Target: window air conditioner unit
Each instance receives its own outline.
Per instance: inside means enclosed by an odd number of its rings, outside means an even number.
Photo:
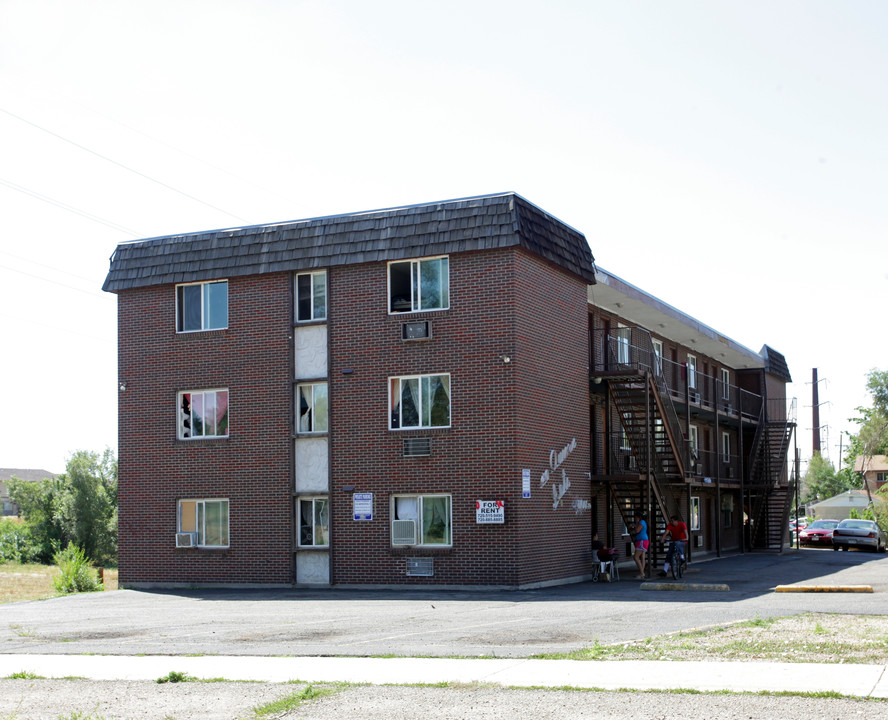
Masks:
[[[431,325],[429,321],[418,321],[402,323],[401,328],[401,336],[402,340],[426,340],[431,339],[432,335]]]
[[[694,536],[694,547],[695,547],[699,548],[703,546],[703,536],[701,535],[696,535],[698,536]]]
[[[729,466],[726,470],[726,477],[729,479],[733,479],[734,475],[734,468]]]
[[[427,437],[416,437],[414,438],[408,438],[404,439],[403,448],[403,457],[417,457],[430,456],[431,452],[431,439]]]
[[[724,412],[728,414],[733,414],[734,411],[733,406],[731,403],[726,403],[724,406]]]
[[[176,547],[196,547],[198,543],[197,532],[180,532],[176,534]]]
[[[416,545],[416,524],[414,520],[392,520],[392,545]]]
[[[703,473],[703,464],[701,463],[697,463],[695,467],[695,471],[697,475],[702,475]]]
[[[700,400],[700,396],[698,392],[693,390],[691,390],[689,394],[690,398],[690,401],[696,404],[699,404]]]

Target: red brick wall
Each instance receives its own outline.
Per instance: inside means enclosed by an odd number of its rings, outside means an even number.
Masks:
[[[333,583],[342,584],[516,585],[572,576],[581,570],[580,545],[588,548],[588,521],[569,508],[552,511],[551,490],[534,487],[532,500],[521,499],[521,470],[531,468],[536,486],[550,452],[576,437],[581,446],[568,460],[573,486],[567,502],[588,487],[588,425],[585,287],[583,283],[518,250],[501,250],[450,255],[450,310],[419,315],[389,316],[385,263],[333,268],[329,276],[330,301],[329,334],[331,358],[331,484]],[[388,429],[388,378],[393,375],[451,373],[451,429],[440,430],[392,431]],[[390,498],[395,493],[452,493],[454,530],[452,549],[393,549],[390,543]],[[476,499],[505,500],[505,525],[476,525]],[[434,337],[428,342],[402,342],[399,323],[419,318],[430,319]],[[353,521],[350,492],[345,486],[374,495],[374,520]],[[410,436],[432,437],[431,457],[403,458],[403,439]],[[406,557],[434,556],[434,578],[406,577]],[[543,417],[536,412],[541,402],[547,408]],[[579,388],[562,389],[579,381]]]
[[[119,558],[121,583],[288,583],[292,578],[290,477],[292,376],[290,276],[284,273],[232,279],[229,283],[229,329],[184,335],[175,333],[175,287],[168,285],[119,293],[119,377],[128,384],[119,399]],[[230,548],[225,550],[175,549],[178,498],[229,498],[230,508]],[[228,387],[230,426],[228,439],[183,441],[177,439],[177,391]]]

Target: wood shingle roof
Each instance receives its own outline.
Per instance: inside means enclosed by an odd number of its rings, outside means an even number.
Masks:
[[[388,261],[434,255],[521,246],[593,284],[595,280],[594,258],[584,236],[513,192],[420,205],[281,223],[154,238],[120,244],[114,253],[103,290],[113,292],[147,286],[276,272],[308,270],[347,264]]]

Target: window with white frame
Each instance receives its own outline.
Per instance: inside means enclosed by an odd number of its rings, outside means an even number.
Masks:
[[[690,511],[690,529],[693,530],[699,531],[701,527],[700,504],[700,497],[693,496],[689,499],[691,500]]]
[[[687,357],[687,377],[688,387],[693,390],[697,388],[697,360],[695,356],[689,354]]]
[[[177,332],[194,332],[228,328],[228,281],[224,280],[216,281],[176,285],[176,320]]]
[[[327,302],[326,271],[315,271],[317,272],[300,273],[296,275],[296,321],[301,322],[317,321],[326,319]]]
[[[326,382],[297,384],[297,409],[296,428],[298,433],[322,433],[328,431],[328,387]]]
[[[656,339],[652,339],[652,342],[655,356],[654,361],[654,373],[658,374],[662,373],[663,361],[662,362],[663,354],[663,344],[661,340]]]
[[[621,364],[630,364],[631,329],[620,324],[616,331],[616,336],[617,362]]]
[[[229,393],[227,389],[214,389],[210,390],[192,390],[179,392],[177,396],[178,402],[178,435],[179,439],[223,438],[228,437],[229,423]]]
[[[452,540],[451,496],[447,495],[397,495],[392,497],[392,545],[451,546]]]
[[[731,435],[727,432],[722,432],[722,459],[724,463],[729,463],[731,460],[732,449],[731,444]]]
[[[229,501],[225,499],[184,499],[178,501],[178,532],[182,534],[191,534],[193,541],[192,546],[212,548],[225,548],[229,546]]]
[[[390,395],[389,399],[390,419],[390,429],[402,429],[444,427],[450,427],[450,374],[394,377],[390,379]]]
[[[303,547],[329,547],[329,504],[327,498],[316,497],[318,498],[299,498],[298,503],[299,525],[298,544]]]
[[[723,399],[728,400],[730,399],[730,371],[724,368],[722,368],[720,372],[721,373],[722,395]]]
[[[388,266],[389,302],[389,313],[397,313],[449,309],[449,258],[445,256],[425,259],[391,262]]]

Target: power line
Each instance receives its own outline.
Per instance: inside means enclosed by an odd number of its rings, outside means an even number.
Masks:
[[[0,184],[40,200],[56,206],[113,229],[135,237],[141,237],[142,235],[125,227],[91,214],[29,189],[6,180],[0,178]]]
[[[152,177],[97,152],[89,148],[43,127],[5,109],[0,107],[0,111],[20,121],[97,157],[147,180],[221,213],[245,223],[247,220],[213,205]]]
[[[3,265],[0,265],[0,268],[36,279],[49,283],[64,287],[98,298],[104,298],[106,294],[93,291],[90,291],[47,278]]]
[[[94,278],[87,277],[82,275],[78,275],[61,269],[20,256],[1,250],[0,253],[1,254],[36,265],[76,278],[90,282],[94,282]]]

